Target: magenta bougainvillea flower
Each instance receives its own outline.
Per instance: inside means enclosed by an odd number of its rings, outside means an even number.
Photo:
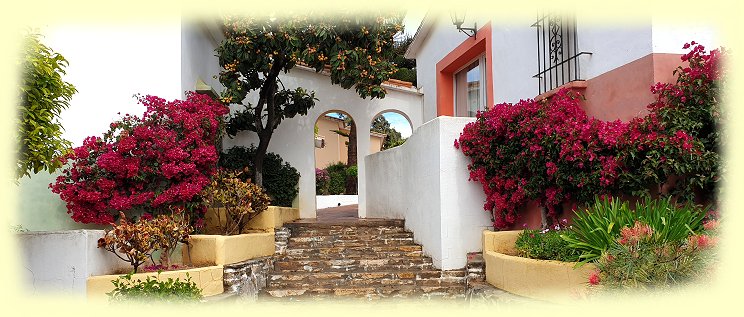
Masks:
[[[63,199],[73,220],[83,223],[110,224],[119,211],[140,210],[149,216],[163,213],[175,206],[197,215],[204,211],[200,194],[216,170],[218,155],[215,147],[222,116],[228,113],[228,108],[202,94],[188,93],[186,100],[167,101],[155,96],[140,97],[139,101],[147,109],[141,118],[127,114],[122,119],[111,124],[110,130],[101,137],[87,137],[82,145],[63,158],[69,165],[49,187]]]

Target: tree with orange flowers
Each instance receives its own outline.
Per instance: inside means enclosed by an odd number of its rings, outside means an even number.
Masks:
[[[221,96],[222,103],[243,105],[244,109],[231,116],[227,126],[227,134],[232,137],[241,131],[254,131],[258,136],[259,142],[253,163],[254,183],[263,185],[263,161],[274,131],[283,119],[305,114],[316,102],[314,92],[298,87],[291,89],[284,86],[279,76],[298,65],[313,68],[316,72],[329,71],[331,82],[346,89],[353,88],[363,98],[384,98],[387,91],[380,85],[397,71],[394,59],[394,36],[402,30],[402,14],[390,12],[367,13],[350,12],[336,16],[320,15],[291,15],[271,17],[230,17],[225,19],[223,31],[226,37],[217,49],[221,71],[219,80],[226,89]],[[254,91],[256,95],[249,96]]]

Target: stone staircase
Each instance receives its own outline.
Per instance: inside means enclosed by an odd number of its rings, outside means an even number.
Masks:
[[[412,233],[405,231],[402,220],[360,219],[352,222],[326,222],[298,221],[285,224],[291,233],[283,253],[275,258],[273,270],[268,276],[266,288],[259,294],[259,300],[306,300],[350,298],[369,299],[456,298],[464,298],[468,271],[464,270],[441,271],[434,268],[431,259],[423,254],[422,247],[414,242]]]

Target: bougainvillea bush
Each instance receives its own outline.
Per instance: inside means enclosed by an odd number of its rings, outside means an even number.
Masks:
[[[206,95],[188,92],[186,100],[167,101],[155,96],[140,97],[139,102],[147,108],[142,117],[126,115],[120,120],[111,123],[110,128],[102,137],[87,137],[82,145],[63,158],[70,164],[50,187],[66,202],[68,212],[77,223],[111,224],[120,211],[137,211],[156,215],[168,212],[174,207],[182,208],[193,222],[203,218],[204,207],[200,193],[208,185],[215,171],[218,158],[216,147],[222,116],[228,113],[227,108]]]
[[[548,216],[555,221],[558,206],[569,201],[584,203],[592,201],[596,195],[625,193],[636,195],[648,195],[653,187],[660,193],[671,177],[678,177],[683,198],[692,199],[696,192],[711,190],[711,182],[717,181],[718,147],[706,143],[718,143],[718,133],[703,129],[686,129],[687,125],[676,123],[682,116],[691,126],[706,125],[700,122],[708,120],[714,123],[706,126],[715,127],[718,121],[704,116],[718,118],[717,83],[722,77],[718,64],[720,54],[716,50],[707,56],[697,45],[682,59],[690,61],[689,67],[677,69],[680,78],[676,84],[656,85],[652,91],[658,95],[658,100],[649,106],[649,115],[626,122],[616,121],[608,122],[589,117],[581,107],[581,96],[577,93],[562,89],[546,101],[523,100],[515,104],[503,103],[477,115],[476,121],[466,126],[454,145],[472,160],[469,166],[471,180],[480,182],[486,195],[485,209],[491,212],[494,227],[498,229],[510,228],[517,221],[519,209],[532,200],[547,209]],[[706,107],[702,111],[694,107]]]

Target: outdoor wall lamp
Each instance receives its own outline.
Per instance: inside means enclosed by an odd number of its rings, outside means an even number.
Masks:
[[[461,11],[453,10],[450,14],[453,24],[457,27],[458,31],[462,32],[470,37],[474,37],[477,32],[477,24],[474,23],[473,28],[465,28],[461,27],[464,22],[465,18],[465,11]]]

